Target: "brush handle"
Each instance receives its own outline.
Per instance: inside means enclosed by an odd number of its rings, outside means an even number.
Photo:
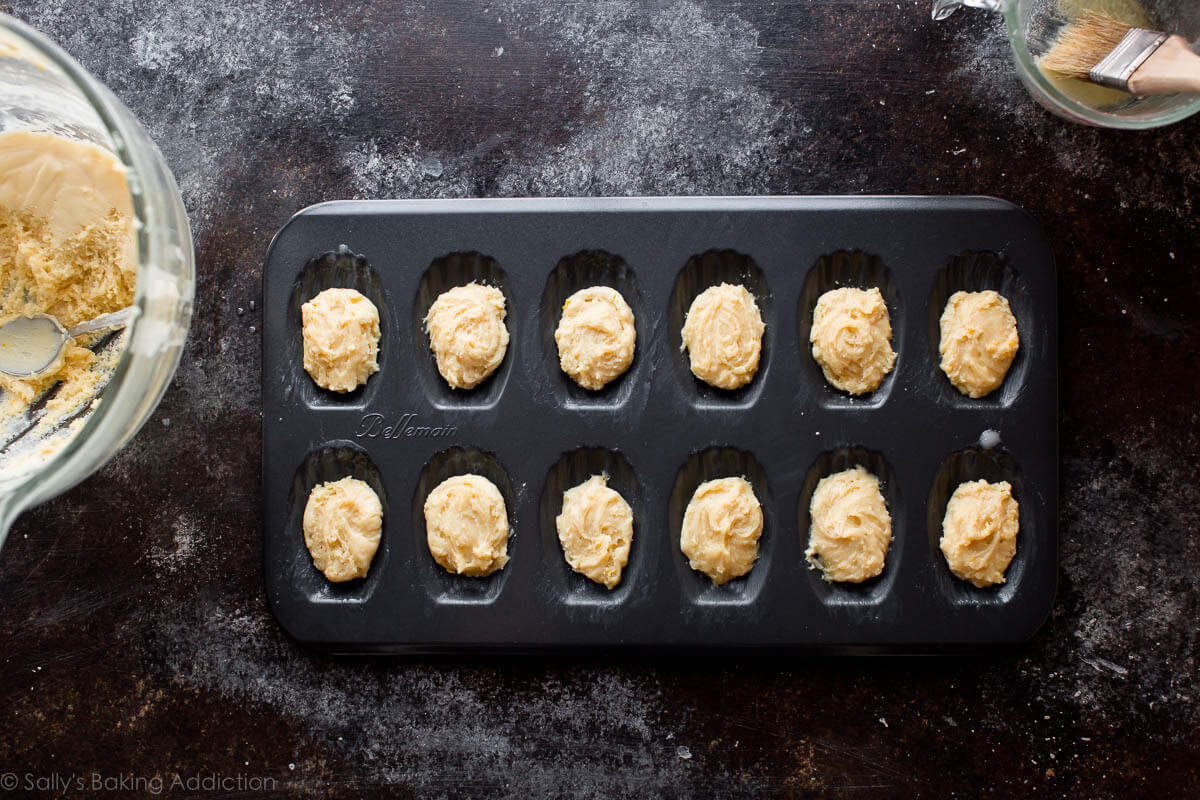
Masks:
[[[1181,36],[1175,35],[1167,39],[1142,66],[1138,68],[1128,80],[1129,91],[1138,96],[1184,93],[1200,93],[1200,56],[1193,52]]]

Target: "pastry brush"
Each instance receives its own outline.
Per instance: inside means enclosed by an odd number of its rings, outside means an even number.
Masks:
[[[1043,69],[1142,96],[1182,93],[1200,93],[1200,56],[1191,50],[1183,37],[1131,26],[1104,15],[1087,13],[1065,26],[1052,47],[1038,62]]]

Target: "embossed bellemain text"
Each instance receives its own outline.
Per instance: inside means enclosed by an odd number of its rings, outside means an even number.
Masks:
[[[418,413],[406,413],[390,423],[383,414],[371,413],[363,416],[355,433],[355,438],[381,438],[388,439],[411,438],[444,438],[457,434],[457,425],[424,425],[418,423]]]

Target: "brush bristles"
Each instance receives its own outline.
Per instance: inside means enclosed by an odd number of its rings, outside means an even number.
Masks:
[[[1087,79],[1092,68],[1112,52],[1131,29],[1130,25],[1105,15],[1086,13],[1065,27],[1049,51],[1038,61],[1043,70],[1053,71],[1068,77]]]

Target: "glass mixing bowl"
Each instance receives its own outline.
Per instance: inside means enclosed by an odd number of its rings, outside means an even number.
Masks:
[[[934,0],[933,11],[935,19],[942,19],[963,6],[999,11],[1003,15],[1018,75],[1029,92],[1041,105],[1061,117],[1081,124],[1120,129],[1148,129],[1177,122],[1200,111],[1200,95],[1184,94],[1139,98],[1075,80],[1064,81],[1047,75],[1037,66],[1037,58],[1049,48],[1064,22],[1085,10],[1104,13],[1139,26],[1183,35],[1195,47],[1200,41],[1200,3],[1194,0],[1017,0]]]
[[[0,132],[21,131],[55,134],[105,147],[125,166],[137,228],[138,265],[134,301],[140,312],[126,329],[124,349],[97,401],[82,419],[76,433],[44,459],[26,466],[5,464],[0,450],[0,546],[19,511],[65,491],[97,470],[134,436],[156,407],[177,368],[191,318],[195,277],[194,254],[187,217],[177,186],[158,149],[128,109],[64,51],[25,24],[0,13]]]

